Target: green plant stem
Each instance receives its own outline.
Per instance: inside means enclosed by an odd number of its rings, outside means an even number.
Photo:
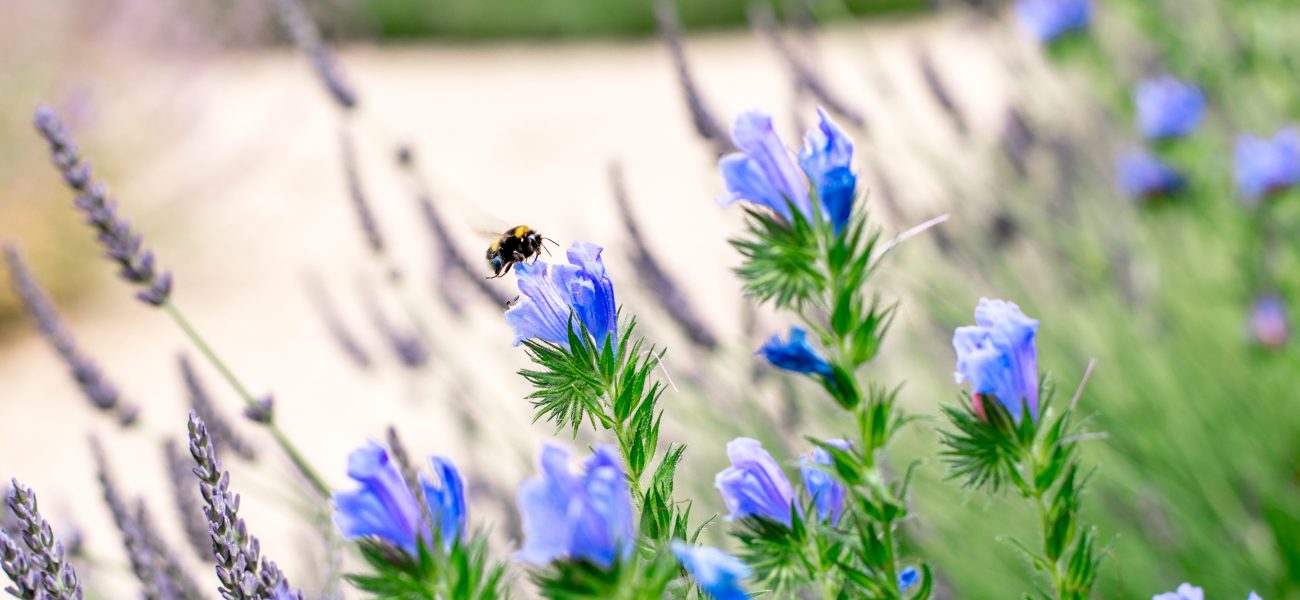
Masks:
[[[1072,597],[1066,593],[1064,584],[1066,576],[1062,571],[1062,566],[1060,556],[1054,561],[1048,556],[1047,541],[1050,534],[1050,508],[1047,503],[1046,495],[1049,490],[1040,488],[1034,483],[1029,483],[1027,496],[1033,499],[1039,522],[1039,527],[1043,546],[1042,550],[1043,554],[1042,559],[1044,563],[1050,566],[1049,574],[1053,591],[1059,600],[1065,600]],[[1034,482],[1038,479],[1033,475],[1039,471],[1038,456],[1032,445],[1026,449],[1025,463],[1030,469],[1028,481]]]
[[[249,408],[258,408],[257,400],[185,317],[181,311],[170,300],[161,306],[199,350],[206,360],[215,367],[224,379],[244,401]],[[272,436],[294,465],[322,498],[328,499],[331,495],[330,489],[280,428],[272,420],[262,424],[270,431]]]
[[[635,434],[628,429],[623,422],[616,421],[613,426],[618,442],[619,449],[625,464],[629,466],[628,478],[634,503],[637,508],[641,508],[643,501],[640,485],[641,472],[634,473],[630,472],[631,458],[630,454],[633,442],[631,436]],[[653,455],[655,449],[651,449],[651,458]]]

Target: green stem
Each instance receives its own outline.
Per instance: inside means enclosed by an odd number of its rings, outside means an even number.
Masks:
[[[167,301],[162,306],[167,313],[199,350],[206,360],[216,368],[222,377],[244,401],[249,408],[258,408],[258,401],[248,390],[225,363],[171,301]],[[308,481],[317,493],[327,500],[331,495],[330,489],[278,426],[272,421],[262,423],[270,432],[277,443],[298,470]]]
[[[1046,500],[1047,489],[1040,489],[1036,483],[1037,479],[1034,475],[1038,470],[1038,455],[1032,445],[1026,449],[1027,456],[1025,460],[1030,469],[1028,484],[1038,517],[1043,547],[1042,561],[1050,566],[1049,576],[1051,580],[1052,588],[1059,600],[1065,600],[1070,597],[1064,587],[1065,575],[1062,571],[1063,567],[1060,557],[1054,560],[1050,558],[1047,548],[1047,542],[1051,527],[1050,518],[1050,508]]]
[[[628,478],[632,496],[635,505],[640,508],[643,502],[640,486],[641,472],[631,472],[631,457],[630,452],[634,440],[630,437],[635,434],[629,430],[623,422],[616,421],[613,427],[618,441],[619,449],[625,464],[629,466]],[[653,456],[653,448],[651,451]]]

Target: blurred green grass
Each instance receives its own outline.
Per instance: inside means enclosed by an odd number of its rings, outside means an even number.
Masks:
[[[989,205],[956,206],[953,247],[916,257],[905,266],[921,274],[920,292],[938,338],[971,321],[971,310],[980,294],[1013,299],[1040,322],[1040,365],[1057,383],[1059,401],[1068,401],[1091,358],[1099,365],[1080,401],[1092,430],[1106,435],[1085,445],[1085,464],[1095,466],[1084,514],[1113,545],[1101,577],[1097,598],[1147,598],[1188,581],[1204,587],[1208,598],[1243,598],[1253,589],[1269,600],[1300,599],[1300,369],[1295,343],[1273,352],[1252,344],[1245,325],[1253,297],[1276,288],[1294,317],[1300,292],[1300,191],[1269,198],[1257,211],[1238,202],[1231,173],[1233,140],[1239,133],[1270,134],[1299,115],[1300,88],[1295,86],[1300,43],[1277,32],[1300,28],[1295,6],[1271,1],[1158,3],[1119,0],[1100,4],[1094,29],[1048,51],[1060,69],[1079,78],[1073,91],[1095,103],[1095,111],[1075,116],[1074,130],[1040,129],[1039,163],[1058,167],[1038,170],[1028,181],[1008,181],[992,201],[1010,213],[1019,233],[1009,245],[976,224],[989,222]],[[1033,582],[1032,567],[1006,539],[1008,535],[1037,544],[1029,508],[1009,495],[990,500],[983,493],[958,489],[932,460],[913,490],[919,516],[913,528],[918,552],[932,561],[956,598],[1005,598]],[[1134,204],[1117,196],[1110,170],[1110,150],[1140,144],[1132,125],[1131,88],[1134,81],[1166,70],[1204,86],[1212,106],[1204,124],[1191,138],[1156,148],[1189,177],[1188,191],[1156,203]],[[922,428],[893,451],[898,462],[939,451],[933,432]],[[934,402],[956,402],[957,387],[932,379],[909,383],[910,392]],[[913,360],[950,361],[951,349],[929,340],[913,348]]]
[[[375,34],[383,38],[414,38],[430,36],[465,39],[527,38],[568,38],[573,37],[647,35],[654,33],[653,0],[444,0],[437,2],[422,0],[360,0],[353,6],[337,9],[329,21],[340,26],[355,22],[356,16],[372,24]],[[692,0],[677,2],[682,24],[687,28],[745,27],[747,0]],[[928,5],[924,0],[794,0],[788,4],[800,3],[798,10],[810,11],[819,16],[871,15],[921,9]]]

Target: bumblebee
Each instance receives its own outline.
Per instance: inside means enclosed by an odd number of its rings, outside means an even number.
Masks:
[[[523,262],[531,258],[535,261],[545,242],[555,243],[548,238],[543,237],[540,233],[525,224],[508,229],[493,241],[486,252],[486,258],[494,274],[486,278],[492,279],[501,277],[508,273],[514,264]]]

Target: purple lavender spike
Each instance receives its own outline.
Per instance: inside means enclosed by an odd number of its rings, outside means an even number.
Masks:
[[[26,547],[26,551],[22,550],[7,532],[0,531],[0,566],[15,584],[6,590],[21,598],[35,598],[57,600],[81,600],[83,593],[81,584],[73,568],[66,560],[63,543],[55,538],[52,528],[40,513],[36,496],[31,490],[14,479],[7,497],[8,508],[16,518],[18,527],[17,535]]]
[[[797,54],[786,42],[775,20],[770,6],[756,2],[750,2],[748,13],[749,19],[755,30],[767,39],[777,53],[786,63],[795,81],[796,86],[806,90],[829,110],[843,117],[861,129],[866,129],[867,121],[860,111],[853,108],[830,89],[805,60]]]
[[[79,350],[71,332],[67,329],[50,299],[35,280],[17,248],[11,245],[4,245],[4,255],[11,275],[12,287],[41,333],[60,356],[85,396],[96,409],[114,415],[123,426],[133,425],[138,415],[136,407],[122,403],[117,388],[105,378],[96,364]]]
[[[938,72],[930,55],[926,50],[920,49],[917,54],[918,67],[921,73],[927,89],[936,102],[947,116],[959,134],[964,137],[968,134],[968,128],[965,118]]]
[[[708,350],[714,350],[717,346],[717,338],[698,315],[678,284],[671,278],[653,255],[649,245],[644,238],[634,217],[624,182],[621,166],[617,162],[609,165],[609,177],[613,195],[625,228],[632,242],[629,255],[646,287],[657,294],[665,310],[684,333],[697,345]]]
[[[121,534],[132,572],[140,584],[142,595],[148,599],[161,599],[168,588],[160,560],[153,554],[143,533],[128,508],[109,472],[103,449],[97,439],[91,438],[91,449],[96,465],[97,477],[101,485],[102,494],[117,527]]]
[[[179,368],[187,391],[190,407],[208,423],[209,430],[218,446],[235,454],[245,460],[251,461],[256,459],[256,452],[253,446],[236,432],[230,421],[226,419],[219,413],[206,388],[201,381],[188,358],[182,354],[178,359]]]
[[[35,111],[34,126],[49,144],[52,161],[72,190],[78,194],[73,203],[85,216],[86,222],[96,230],[98,240],[108,258],[117,264],[121,278],[141,288],[136,297],[149,305],[160,306],[167,302],[172,288],[171,273],[157,270],[153,253],[143,248],[142,236],[133,230],[130,222],[120,216],[117,211],[117,203],[109,198],[106,186],[94,181],[90,165],[82,160],[75,145],[62,123],[52,109],[42,106]]]
[[[297,0],[276,0],[278,16],[282,25],[288,32],[294,43],[309,59],[318,78],[336,104],[343,110],[351,110],[355,108],[358,101],[356,93],[339,68],[329,47],[323,42],[318,27],[306,10]]]
[[[197,487],[194,481],[189,460],[175,440],[169,440],[164,444],[164,449],[172,492],[173,500],[186,540],[201,561],[210,562],[212,557],[207,525],[197,493]]]
[[[192,470],[200,483],[200,492],[205,504],[204,512],[208,522],[212,551],[216,564],[215,570],[221,586],[219,590],[224,600],[257,600],[275,597],[288,589],[288,584],[283,574],[274,563],[260,556],[260,545],[257,539],[249,534],[243,520],[238,515],[240,497],[229,490],[229,473],[225,471],[217,455],[205,423],[196,413],[190,412],[188,425],[190,453],[197,466]]]
[[[711,144],[716,154],[720,156],[731,151],[733,147],[729,136],[705,104],[687,61],[682,43],[682,32],[674,0],[657,0],[654,7],[654,13],[661,40],[668,51],[673,64],[689,110],[695,130],[703,139]]]
[[[316,308],[339,347],[357,366],[366,369],[370,367],[372,363],[369,353],[360,343],[352,332],[344,324],[331,297],[326,290],[319,277],[313,276],[307,279],[308,291]]]
[[[382,256],[385,252],[385,246],[382,234],[378,226],[366,195],[358,168],[355,147],[350,130],[345,125],[340,132],[340,147],[342,156],[344,173],[350,198],[362,232],[372,253],[377,256]]]

